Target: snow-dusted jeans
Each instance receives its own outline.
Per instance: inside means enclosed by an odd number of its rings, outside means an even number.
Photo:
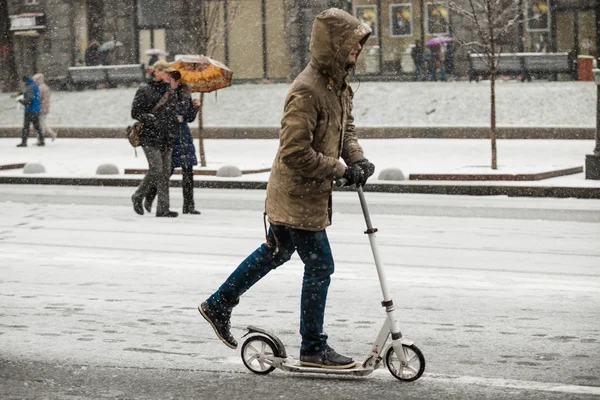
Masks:
[[[272,225],[268,232],[270,245],[263,244],[244,260],[213,295],[207,301],[209,307],[224,314],[229,314],[234,306],[238,304],[240,296],[272,270],[287,262],[296,250],[305,265],[301,298],[300,331],[302,338],[300,354],[305,355],[313,354],[325,348],[327,341],[327,336],[323,331],[324,314],[330,278],[334,271],[334,263],[330,246],[325,230],[317,232],[295,229],[279,225]],[[276,305],[277,301],[270,304]]]
[[[170,205],[169,196],[169,181],[171,169],[171,158],[172,148],[162,149],[156,147],[142,146],[149,165],[148,171],[134,194],[135,199],[142,199],[146,197],[153,187],[156,187],[158,198],[158,202],[156,212],[158,214],[163,214],[169,212]]]

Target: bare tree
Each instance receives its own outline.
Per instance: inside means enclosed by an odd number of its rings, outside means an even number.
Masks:
[[[452,0],[448,2],[450,11],[463,18],[463,24],[471,33],[471,37],[461,37],[454,32],[455,40],[470,51],[478,54],[489,68],[491,91],[491,107],[490,124],[492,159],[491,164],[491,169],[497,169],[496,122],[496,95],[495,88],[497,67],[499,60],[498,54],[502,52],[502,48],[514,37],[514,33],[522,16],[522,11],[519,5],[519,0]]]
[[[229,23],[234,19],[238,3],[230,4],[229,0],[188,0],[185,4],[186,6],[185,10],[188,17],[189,34],[194,45],[193,51],[201,55],[205,55],[212,58],[219,48],[225,41],[226,30]],[[198,112],[199,144],[200,163],[202,167],[206,166],[206,159],[203,141],[204,132],[203,113],[204,93],[201,93],[200,98],[202,103]]]

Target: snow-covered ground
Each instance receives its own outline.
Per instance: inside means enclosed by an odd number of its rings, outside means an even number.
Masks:
[[[236,352],[222,345],[196,311],[196,305],[216,289],[237,264],[264,240],[262,217],[264,191],[196,190],[196,200],[203,215],[167,219],[135,215],[130,204],[131,188],[6,185],[0,188],[0,344],[4,360],[41,361],[57,365],[190,369],[229,373],[232,378],[249,376]],[[439,196],[366,193],[374,225],[378,227],[377,242],[403,333],[420,347],[428,361],[422,387],[456,378],[467,391],[472,384],[499,387],[516,384],[523,390],[557,390],[570,398],[599,393],[598,324],[600,236],[597,219],[600,203],[596,200]],[[327,304],[326,329],[333,348],[363,361],[384,319],[379,285],[356,193],[334,193],[334,224],[328,229],[336,264]],[[298,317],[302,264],[296,254],[289,263],[273,271],[245,294],[232,316],[232,333],[240,340],[247,325],[254,325],[272,330],[283,340],[291,356],[299,353]],[[454,385],[420,398],[457,398]],[[276,385],[283,373],[278,372],[259,385]],[[388,372],[383,370],[375,378],[394,383]],[[181,205],[181,191],[173,191],[173,205]],[[521,396],[484,398],[548,398],[541,394],[537,397]],[[332,391],[342,381],[331,379]]]
[[[436,82],[356,82],[352,84],[356,92],[354,114],[357,126],[488,126],[490,111],[490,85],[486,82],[475,83],[461,82],[444,83]],[[528,83],[500,81],[497,86],[497,113],[499,126],[545,127],[595,127],[596,107],[596,85],[592,82],[551,82],[543,81]],[[284,101],[289,84],[242,84],[218,91],[218,95],[210,94],[205,97],[205,122],[207,126],[278,126],[282,115]],[[130,123],[130,107],[136,89],[106,89],[78,92],[54,92],[49,123],[56,126],[123,127]],[[22,126],[22,111],[17,110],[14,94],[0,93],[0,126]]]
[[[375,163],[378,172],[387,168],[397,167],[406,175],[420,173],[452,173],[461,174],[484,173],[491,174],[490,163],[490,144],[489,140],[415,139],[373,139],[360,141],[367,157]],[[100,164],[110,163],[116,165],[122,173],[116,177],[131,177],[136,175],[123,175],[124,168],[148,168],[143,151],[138,150],[138,158],[125,139],[58,139],[54,142],[48,141],[46,147],[40,148],[35,145],[35,140],[31,140],[28,148],[16,148],[19,139],[0,139],[0,164],[39,162],[45,167],[46,173],[32,176],[73,177],[97,177],[96,170]],[[585,162],[585,155],[591,153],[595,143],[590,140],[499,140],[498,145],[499,168],[495,173],[508,174],[523,174],[583,166]],[[217,169],[224,165],[234,165],[243,170],[270,167],[278,146],[278,140],[213,140],[205,140],[207,169]],[[584,173],[533,182],[510,182],[511,185],[534,185],[600,187],[600,181],[585,180]],[[227,178],[238,180],[267,181],[269,173],[243,175],[239,178]],[[23,169],[0,171],[0,176],[24,176]],[[227,179],[206,176],[198,179]],[[425,181],[412,181],[418,185]]]

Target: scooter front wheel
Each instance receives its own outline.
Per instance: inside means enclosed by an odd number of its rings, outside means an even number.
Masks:
[[[265,375],[273,371],[276,368],[272,365],[275,354],[275,344],[268,338],[264,336],[256,335],[248,338],[244,343],[241,349],[241,355],[244,365],[251,371],[256,374]]]
[[[402,345],[403,350],[407,359],[406,365],[403,366],[398,356],[395,352],[393,347],[389,346],[385,356],[386,366],[392,375],[399,380],[409,382],[419,379],[425,370],[425,359],[421,351],[414,345]]]

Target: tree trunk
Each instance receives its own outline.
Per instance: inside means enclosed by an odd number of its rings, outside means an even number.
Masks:
[[[298,0],[283,0],[284,12],[284,18],[285,32],[287,40],[290,57],[290,79],[292,80],[305,68],[305,54],[307,50],[304,38],[304,15],[302,10],[298,3]]]
[[[198,127],[199,147],[198,147],[200,159],[200,163],[201,167],[206,167],[206,160],[204,148],[203,137],[203,111],[204,97],[204,93],[201,93],[200,98],[201,104],[198,113]]]
[[[491,60],[490,66],[491,84],[491,112],[490,116],[491,120],[491,156],[492,154],[491,167],[493,170],[497,170],[497,158],[496,135],[496,115],[495,92],[496,70],[497,63],[496,44],[496,39],[493,24],[493,16],[495,15],[495,11],[493,8],[493,2],[488,0],[487,7],[487,19],[490,41],[491,57],[488,58]]]

